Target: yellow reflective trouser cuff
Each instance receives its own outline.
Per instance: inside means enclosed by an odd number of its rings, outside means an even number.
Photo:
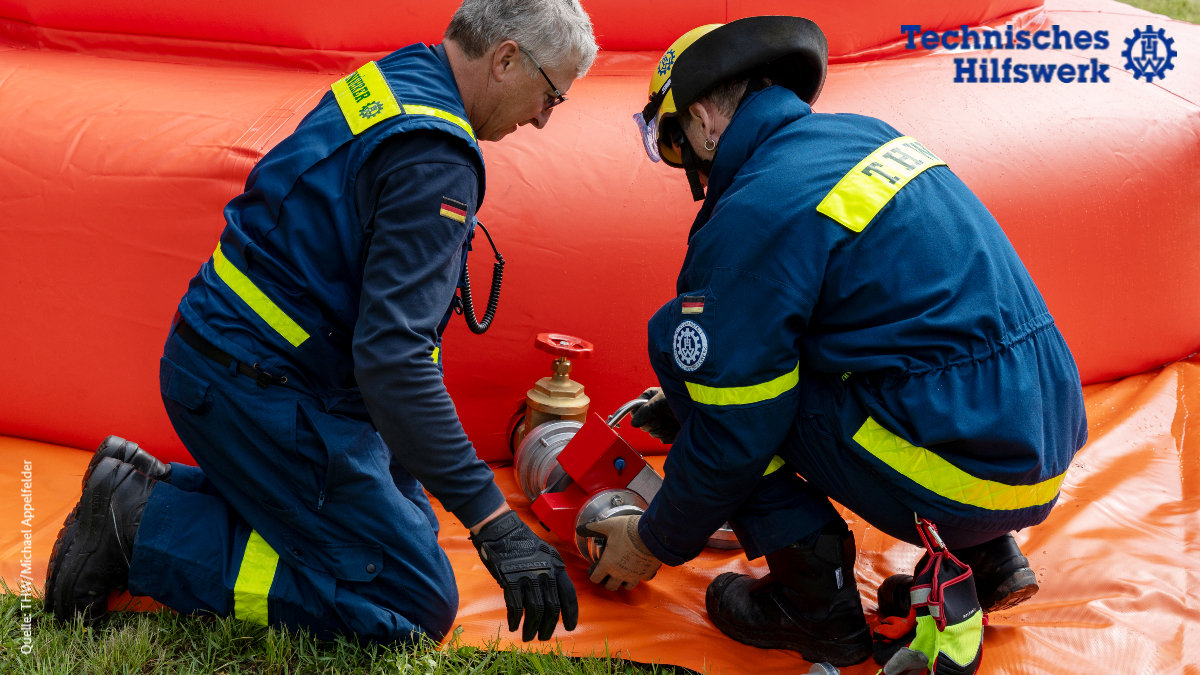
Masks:
[[[213,263],[216,274],[262,319],[292,345],[297,347],[309,338],[309,334],[305,331],[256,286],[247,276],[226,258],[219,243],[213,254]]]
[[[331,88],[340,109],[353,135],[357,136],[379,122],[401,114],[433,116],[453,123],[474,139],[473,129],[467,121],[447,111],[428,106],[411,104],[400,105],[376,62],[372,61],[361,67],[354,73],[333,83]]]
[[[837,221],[854,232],[861,232],[884,206],[910,181],[925,170],[945,163],[914,138],[906,136],[885,143],[861,161],[845,175],[823,199],[817,207],[817,211]]]
[[[915,446],[884,428],[869,416],[852,439],[882,462],[919,485],[949,500],[989,510],[1010,510],[1043,505],[1051,501],[1057,494],[1065,473],[1033,485],[1009,485],[978,478],[960,469],[935,453],[924,448]]]
[[[938,631],[935,618],[929,615],[916,617],[917,623],[916,636],[908,648],[923,653],[928,657],[929,670],[933,670],[939,653],[947,657],[961,667],[973,662],[981,649],[983,628],[983,612],[977,609],[971,617],[957,624],[947,626],[944,631]]]
[[[761,384],[741,387],[711,387],[689,382],[685,383],[691,397],[695,402],[710,405],[734,405],[755,403],[772,399],[792,390],[799,383],[799,363],[791,372]]]
[[[237,619],[261,625],[269,625],[268,608],[268,597],[273,581],[279,558],[277,554],[256,531],[252,531],[247,542],[234,590],[234,614]]]
[[[772,458],[772,459],[763,475],[764,476],[770,475],[785,465],[787,462],[777,455]]]

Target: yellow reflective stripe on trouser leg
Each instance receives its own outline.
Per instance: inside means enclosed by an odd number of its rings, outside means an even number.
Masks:
[[[293,346],[298,346],[309,338],[309,334],[287,315],[268,297],[240,270],[225,257],[219,243],[213,254],[214,269],[218,276],[261,318]]]
[[[690,382],[685,383],[691,397],[695,402],[711,405],[734,405],[755,403],[772,399],[796,387],[799,381],[799,363],[791,372],[761,384],[741,387],[711,387]]]
[[[278,563],[279,556],[256,531],[252,531],[248,540],[234,588],[234,615],[238,619],[261,625],[269,625],[268,606],[268,598]]]
[[[875,216],[908,182],[927,169],[945,163],[912,137],[904,136],[888,142],[870,154],[846,174],[823,199],[817,207],[817,211],[837,221],[854,232],[861,232]]]
[[[1065,473],[1032,485],[1010,485],[978,478],[960,469],[930,450],[915,446],[884,428],[869,416],[853,437],[854,441],[891,468],[930,491],[953,501],[989,510],[1010,510],[1043,505],[1051,501],[1057,495]]]
[[[474,139],[475,135],[469,122],[447,111],[426,105],[408,104],[401,105],[395,97],[381,70],[372,60],[350,75],[333,83],[331,87],[341,111],[353,135],[358,135],[379,122],[401,114],[433,116],[453,123]]]

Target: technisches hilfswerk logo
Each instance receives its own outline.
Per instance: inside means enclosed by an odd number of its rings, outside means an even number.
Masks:
[[[972,29],[964,24],[957,30],[941,31],[925,30],[919,25],[901,25],[901,33],[906,37],[905,48],[933,50],[940,47],[949,50],[1048,50],[1078,52],[1107,50],[1112,47],[1108,30],[1080,30],[1072,32],[1053,24],[1048,30],[1016,30],[1010,23],[1003,30],[984,28]],[[1097,84],[1110,83],[1109,65],[1096,58],[1078,58],[1062,63],[1015,63],[1013,57],[965,57],[954,57],[954,83],[1047,83],[1052,82]],[[1165,30],[1147,24],[1145,30],[1135,28],[1132,36],[1123,40],[1127,48],[1120,54],[1126,59],[1123,67],[1136,79],[1143,79],[1147,82],[1166,77],[1166,72],[1174,68],[1173,59],[1179,54],[1172,48],[1174,40],[1166,36]]]
[[[702,328],[696,323],[686,319],[678,325],[673,336],[673,350],[675,361],[680,368],[687,372],[693,372],[699,368],[705,360],[708,350],[708,339]]]
[[[1150,82],[1156,77],[1160,79],[1164,78],[1166,71],[1174,68],[1173,60],[1178,54],[1172,47],[1175,39],[1166,37],[1164,30],[1147,25],[1146,30],[1135,29],[1132,37],[1125,39],[1126,49],[1120,54],[1126,58],[1125,68],[1133,74],[1135,79],[1144,78],[1146,82]]]

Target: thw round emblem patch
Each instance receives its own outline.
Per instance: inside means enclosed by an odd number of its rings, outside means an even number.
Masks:
[[[708,342],[706,334],[700,326],[691,320],[681,322],[674,333],[673,344],[674,359],[679,367],[685,371],[692,372],[698,369],[703,363],[707,355],[708,347]]]

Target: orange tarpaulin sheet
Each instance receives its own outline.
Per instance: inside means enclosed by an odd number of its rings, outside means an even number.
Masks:
[[[1200,603],[1196,569],[1200,502],[1200,359],[1195,358],[1148,373],[1085,388],[1090,440],[1071,465],[1058,503],[1046,523],[1016,534],[1043,587],[1036,597],[1018,608],[993,615],[986,631],[982,673],[1200,673],[1200,627],[1196,608]],[[706,618],[703,595],[709,581],[724,570],[764,574],[764,562],[748,563],[740,552],[709,552],[679,568],[664,568],[653,581],[628,592],[610,593],[587,582],[583,560],[558,541],[580,595],[580,625],[573,633],[558,632],[566,649],[580,656],[612,650],[637,661],[666,663],[714,672],[767,674],[807,672],[807,667],[797,653],[747,647],[722,636]],[[21,572],[23,504],[21,474],[28,460],[32,479],[29,492],[34,509],[30,577],[40,588],[49,552],[64,516],[77,499],[87,452],[0,436],[0,571],[13,588]],[[499,635],[508,644],[501,594],[479,561],[461,525],[440,508],[441,540],[454,566],[462,597],[458,619],[466,643],[482,645]],[[869,618],[873,618],[875,588],[889,574],[911,570],[921,551],[884,535],[847,512],[860,549],[856,572]],[[508,467],[500,467],[496,479],[528,522],[534,521]],[[842,670],[847,674],[875,673],[879,667],[870,662]]]
[[[0,434],[87,448],[114,428],[172,460],[189,461],[163,410],[157,376],[167,329],[190,280],[211,255],[224,224],[222,209],[263,154],[290,133],[336,78],[329,74],[260,69],[234,65],[137,61],[44,49],[7,49],[0,26],[0,282],[9,329],[0,335]],[[927,144],[968,185],[999,222],[1043,295],[1087,383],[1108,381],[1177,361],[1200,348],[1200,43],[1200,26],[1173,22],[1166,29],[1180,55],[1166,80],[1146,83],[1121,72],[1123,39],[1153,19],[1112,0],[1054,0],[1019,24],[1026,28],[1110,31],[1111,49],[1068,52],[984,50],[978,56],[1049,64],[1096,59],[1113,72],[1110,84],[955,84],[955,52],[914,52],[912,57],[832,65],[817,111],[872,115]],[[642,106],[660,52],[601,52],[596,68],[570,88],[571,105],[559,106],[545,130],[523,129],[500,143],[484,143],[488,196],[479,214],[508,262],[498,318],[485,336],[472,335],[461,318],[451,321],[442,346],[447,388],[479,456],[488,461],[510,460],[505,424],[531,384],[549,372],[548,356],[532,348],[533,336],[546,330],[576,335],[597,345],[593,357],[574,366],[596,412],[607,414],[655,381],[646,352],[646,319],[672,297],[695,210],[683,173],[649,162],[630,116]],[[106,21],[146,2],[36,2],[35,19],[67,18],[53,9],[74,7]],[[948,20],[976,3],[922,3],[890,5],[909,22],[936,25],[915,9],[942,6]],[[491,278],[491,252],[476,250],[470,262],[477,288]],[[169,14],[228,11],[217,3],[154,5]],[[836,14],[861,5],[810,1],[793,10],[828,6]],[[661,452],[658,442],[631,438],[640,451]],[[820,24],[827,33],[856,28],[835,22]]]

